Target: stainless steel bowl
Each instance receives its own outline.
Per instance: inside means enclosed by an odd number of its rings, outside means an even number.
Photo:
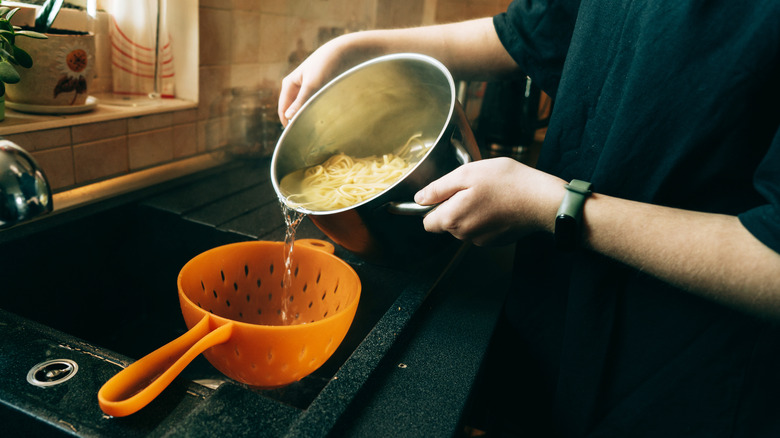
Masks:
[[[421,132],[423,141],[431,145],[429,149],[407,174],[381,193],[360,203],[339,210],[313,211],[299,207],[295,209],[309,214],[312,221],[333,241],[365,259],[381,263],[391,263],[411,255],[424,255],[436,249],[449,239],[449,235],[434,235],[424,231],[421,214],[431,209],[414,205],[413,195],[421,188],[467,161],[479,159],[479,152],[476,142],[456,97],[455,85],[451,74],[439,61],[427,56],[416,54],[393,54],[370,60],[351,69],[337,77],[312,96],[290,122],[277,143],[272,159],[271,175],[274,188],[283,202],[285,198],[280,188],[280,180],[292,172],[321,163],[334,154],[340,152],[357,157],[383,154],[396,150],[413,135]]]

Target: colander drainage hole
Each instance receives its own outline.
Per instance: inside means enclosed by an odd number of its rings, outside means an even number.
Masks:
[[[224,271],[221,270],[220,272],[222,281],[224,282],[225,280],[225,276]]]
[[[306,282],[303,287],[303,292],[305,293],[307,291],[308,285]]]
[[[200,283],[203,291],[205,292],[206,289],[204,284],[202,280]]]
[[[234,282],[233,286],[235,291],[238,291],[238,286],[237,282]]]
[[[213,294],[214,298],[217,298],[218,297],[217,292],[216,290],[213,290]]]
[[[268,295],[268,300],[271,301],[272,301],[273,297],[273,295],[274,294],[270,293]]]
[[[230,307],[231,305],[230,301],[228,300],[226,300],[226,303],[227,307]]]
[[[271,274],[273,273],[274,269],[274,265],[272,264],[269,265],[269,270]]]
[[[248,295],[247,293],[246,297],[246,301],[249,302],[251,298],[249,293]]]
[[[262,284],[261,280],[259,277],[257,280],[257,287],[260,288]]]
[[[248,265],[245,265],[244,267],[245,277],[248,277],[249,273],[249,270]]]

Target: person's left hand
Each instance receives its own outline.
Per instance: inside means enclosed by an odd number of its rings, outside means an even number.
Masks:
[[[440,204],[424,218],[425,230],[432,232],[448,232],[458,239],[472,242],[479,246],[508,244],[533,231],[542,230],[553,231],[555,214],[564,194],[564,181],[552,175],[542,172],[509,158],[495,158],[468,163],[433,182],[418,192],[414,199],[420,205]]]

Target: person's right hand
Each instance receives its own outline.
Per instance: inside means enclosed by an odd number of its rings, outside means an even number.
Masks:
[[[361,60],[356,59],[354,55],[349,55],[349,34],[330,41],[319,48],[306,59],[293,71],[283,79],[278,105],[278,114],[281,122],[286,127],[288,123],[306,101],[310,97],[330,80]]]

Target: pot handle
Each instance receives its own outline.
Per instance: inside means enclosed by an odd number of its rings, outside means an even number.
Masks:
[[[425,205],[421,205],[414,202],[389,202],[386,207],[388,212],[392,214],[414,216],[427,214],[435,208],[439,204]],[[451,141],[455,151],[456,159],[463,165],[472,161],[471,155],[461,141],[453,137]]]
[[[308,238],[306,239],[296,239],[294,243],[297,246],[303,246],[325,252],[330,254],[334,254],[335,250],[335,246],[329,242],[319,239]]]
[[[232,335],[233,323],[228,323],[212,330],[209,315],[205,315],[200,321],[184,334],[128,366],[105,383],[98,392],[99,407],[107,414],[116,417],[122,417],[135,413],[156,398],[191,361],[208,348],[226,342]]]

